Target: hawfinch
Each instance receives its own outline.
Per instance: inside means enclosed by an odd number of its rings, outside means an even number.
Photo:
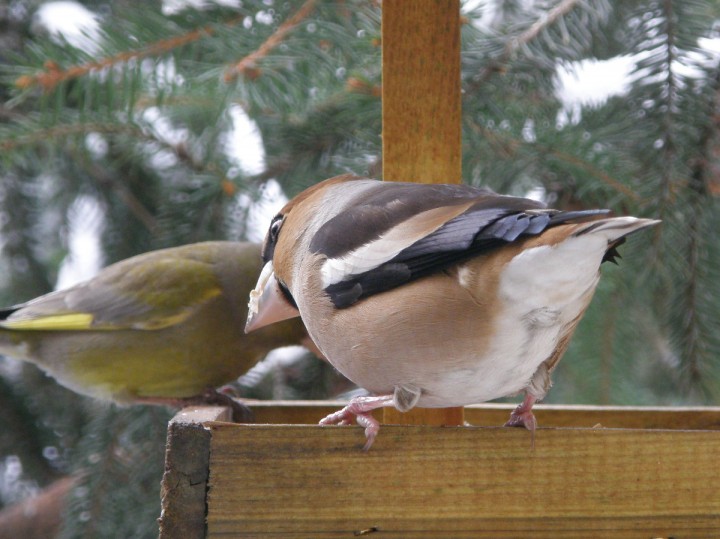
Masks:
[[[251,335],[243,335],[237,328],[247,317],[246,299],[261,270],[260,245],[235,242],[204,242],[146,253],[108,266],[92,279],[67,289],[45,295],[23,304],[0,310],[0,353],[31,362],[76,392],[121,403],[143,403],[181,405],[202,396],[229,402],[208,389],[236,380],[271,350],[279,346],[305,343],[309,340],[300,320],[292,320]]]
[[[252,295],[246,332],[299,314],[320,351],[343,375],[375,396],[354,398],[346,408],[323,419],[320,424],[348,424],[354,419],[365,428],[368,449],[380,428],[369,411],[388,405],[405,412],[414,407],[452,407],[482,402],[522,392],[526,395],[506,425],[536,428],[532,405],[545,396],[551,384],[550,375],[561,357],[598,284],[600,263],[617,255],[615,248],[627,235],[660,221],[630,217],[603,217],[607,210],[558,211],[530,199],[503,196],[471,186],[382,182],[345,174],[314,185],[291,200],[272,220],[263,249],[264,269]]]

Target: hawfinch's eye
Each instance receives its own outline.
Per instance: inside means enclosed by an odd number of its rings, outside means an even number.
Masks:
[[[277,241],[279,232],[282,226],[284,220],[284,216],[277,215],[272,221],[269,230],[269,240],[273,243]]]

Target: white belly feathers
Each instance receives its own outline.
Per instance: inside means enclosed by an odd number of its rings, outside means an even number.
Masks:
[[[427,407],[456,406],[482,402],[519,392],[527,386],[538,367],[553,354],[566,329],[582,312],[590,301],[599,277],[598,268],[607,245],[604,239],[588,235],[570,238],[555,246],[541,246],[525,250],[510,260],[503,272],[497,290],[498,298],[485,304],[467,304],[460,310],[447,309],[446,317],[457,318],[457,325],[472,325],[477,327],[477,334],[461,340],[455,337],[468,333],[461,329],[446,337],[445,357],[438,361],[436,348],[425,346],[425,341],[438,338],[432,327],[423,323],[425,317],[420,307],[411,323],[418,323],[414,337],[394,349],[380,338],[354,345],[351,339],[338,347],[329,347],[324,352],[333,358],[338,369],[360,386],[379,393],[393,390],[397,386],[417,387],[422,391],[417,405]],[[378,326],[358,328],[358,334],[391,332],[394,323],[392,313],[374,313],[374,317],[357,317]],[[460,267],[450,286],[466,286],[472,283],[469,267]],[[495,310],[492,319],[494,337],[483,336],[483,327],[487,328],[488,309]],[[341,326],[344,313],[341,309],[333,322]],[[405,355],[407,359],[400,362],[398,355]],[[361,301],[355,308],[364,308]],[[399,290],[387,293],[403,293]],[[333,332],[319,332],[326,335]]]

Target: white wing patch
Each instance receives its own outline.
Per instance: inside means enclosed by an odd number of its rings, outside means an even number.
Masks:
[[[474,201],[459,205],[436,208],[420,213],[404,221],[376,239],[338,258],[328,258],[321,267],[322,284],[324,288],[372,270],[393,259],[403,250],[438,229],[448,221],[463,213]]]

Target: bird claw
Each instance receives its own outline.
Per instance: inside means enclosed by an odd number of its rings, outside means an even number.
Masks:
[[[511,418],[503,425],[507,427],[523,427],[530,431],[535,431],[537,424],[536,418],[530,410],[521,412],[516,409],[511,414]]]
[[[321,420],[319,424],[323,426],[333,425],[348,426],[356,422],[365,429],[366,442],[363,448],[366,452],[371,447],[379,430],[379,422],[368,412],[363,412],[351,404],[337,412],[330,414]]]
[[[320,426],[335,425],[344,425],[349,424],[350,418],[354,419],[354,415],[349,412],[349,406],[346,407],[336,412],[330,414],[325,417],[319,421]]]
[[[354,422],[363,427],[365,431],[366,442],[363,448],[366,452],[371,447],[379,431],[379,422],[369,413],[374,409],[393,404],[393,395],[386,395],[377,397],[358,397],[352,400],[349,405],[338,411],[331,414],[320,420],[319,424],[323,426],[332,425],[350,425]]]
[[[504,426],[509,427],[523,427],[531,432],[531,445],[534,450],[535,444],[535,433],[537,425],[537,421],[532,411],[532,407],[537,399],[527,394],[522,403],[515,408],[511,414],[510,419],[506,422]]]

